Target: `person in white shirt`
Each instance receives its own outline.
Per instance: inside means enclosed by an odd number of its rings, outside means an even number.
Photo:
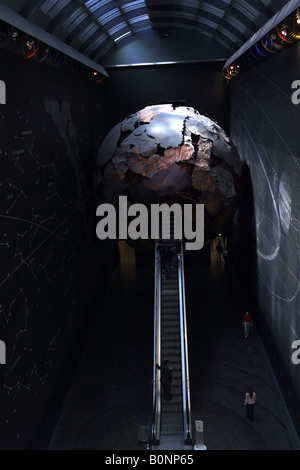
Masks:
[[[256,400],[256,395],[253,389],[253,387],[249,387],[249,392],[246,393],[245,397],[245,401],[244,405],[246,406],[246,412],[247,418],[251,420],[252,421],[254,421],[254,411]]]

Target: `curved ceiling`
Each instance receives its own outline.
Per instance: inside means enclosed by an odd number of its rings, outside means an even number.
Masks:
[[[228,54],[232,54],[275,14],[283,5],[283,0],[154,0],[5,0],[1,2],[33,23],[37,25],[96,62],[100,63],[103,56],[118,43],[126,39],[136,38],[140,32],[151,29],[165,31],[174,28],[184,28],[198,32],[221,44],[228,50]]]

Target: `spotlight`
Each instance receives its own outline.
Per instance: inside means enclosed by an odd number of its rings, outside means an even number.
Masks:
[[[223,72],[223,76],[228,79],[237,75],[238,75],[240,66],[235,64],[232,64],[226,68]]]
[[[229,72],[231,76],[236,76],[238,73],[239,66],[238,66],[235,64],[231,64],[229,68]]]
[[[26,39],[26,42],[22,44],[23,55],[25,59],[29,59],[36,55],[38,51],[39,47],[39,42],[32,38]]]
[[[102,82],[102,78],[101,74],[95,71],[93,71],[92,74],[95,79],[96,83],[100,83]]]
[[[32,39],[26,41],[26,45],[30,52],[34,47],[35,45],[35,41]]]
[[[297,24],[300,24],[300,9],[298,8],[296,12],[296,20]]]

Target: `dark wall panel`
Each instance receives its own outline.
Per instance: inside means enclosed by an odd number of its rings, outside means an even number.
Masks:
[[[152,103],[161,103],[184,99],[186,106],[190,106],[196,109],[201,113],[207,114],[227,130],[229,121],[228,81],[222,77],[222,62],[208,62],[207,63],[166,65],[159,66],[119,68],[107,68],[110,78],[106,85],[105,93],[107,132],[116,124],[137,111]]]
[[[1,78],[6,83],[6,104],[0,106],[0,288],[0,304],[1,340],[6,343],[7,363],[0,366],[0,449],[42,448],[47,445],[81,354],[93,318],[91,314],[95,283],[109,262],[104,256],[97,263],[93,246],[95,204],[93,192],[94,158],[103,137],[104,128],[102,92],[97,86],[62,72],[26,61],[0,50]]]
[[[299,398],[300,394],[300,364],[294,364],[291,358],[293,353],[292,342],[300,339],[300,200],[300,141],[299,137],[300,121],[300,106],[292,103],[292,83],[300,77],[300,44],[297,43],[231,81],[231,137],[236,144],[243,161],[244,168],[241,207],[235,218],[232,247],[236,260],[243,271],[250,298],[257,300],[257,311],[252,312],[262,324],[269,349],[285,394],[299,428],[300,416]]]

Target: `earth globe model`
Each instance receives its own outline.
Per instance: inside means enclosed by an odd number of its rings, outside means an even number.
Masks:
[[[149,206],[154,203],[204,204],[204,212],[205,242],[216,236],[233,216],[237,208],[239,200],[239,187],[241,172],[241,163],[237,150],[220,126],[210,118],[191,107],[171,104],[150,105],[131,115],[115,126],[104,139],[97,156],[97,172],[95,184],[98,201],[102,203],[108,203],[118,206],[119,195],[126,195],[130,204],[139,203]]]

